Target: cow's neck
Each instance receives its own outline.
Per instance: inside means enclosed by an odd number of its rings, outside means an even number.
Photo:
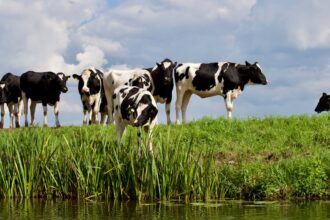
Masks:
[[[249,75],[250,71],[249,68],[245,65],[238,65],[237,68],[239,75],[240,80],[242,89],[243,91],[244,86],[249,82],[250,78],[250,73]]]
[[[155,68],[151,68],[145,69],[150,73],[152,82],[153,88],[152,94],[155,95],[161,94],[159,93],[162,91],[160,91],[162,87],[161,84],[162,82],[160,78],[159,77],[159,68],[157,67],[153,67]]]

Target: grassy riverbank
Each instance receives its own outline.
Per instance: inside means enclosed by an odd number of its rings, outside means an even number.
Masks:
[[[110,199],[162,200],[173,199],[189,200],[202,199],[206,200],[226,198],[257,199],[320,198],[330,196],[330,116],[326,114],[318,116],[270,117],[264,119],[228,120],[223,118],[217,119],[205,119],[184,125],[158,126],[154,133],[154,155],[143,146],[139,149],[136,142],[136,133],[134,129],[127,129],[122,146],[117,146],[114,141],[116,136],[114,126],[65,127],[60,129],[46,128],[4,130],[0,131],[0,197],[44,197],[48,198],[59,197],[65,198]]]

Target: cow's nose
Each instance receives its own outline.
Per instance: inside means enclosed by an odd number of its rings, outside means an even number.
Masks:
[[[63,91],[65,94],[68,90],[68,88],[66,87],[65,88],[64,86]]]
[[[83,91],[81,92],[88,95],[90,92],[89,88],[87,87],[83,87],[81,91]]]

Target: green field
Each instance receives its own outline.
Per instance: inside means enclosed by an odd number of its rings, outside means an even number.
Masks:
[[[115,126],[96,126],[52,128],[25,128],[13,130],[1,130],[0,135],[0,198],[29,198],[33,197],[52,198],[119,199],[150,200],[167,200],[178,199],[184,201],[222,199],[226,198],[254,200],[277,199],[294,199],[298,198],[313,199],[328,198],[330,194],[330,114],[314,116],[272,117],[228,120],[224,118],[214,119],[207,118],[184,125],[161,125],[156,128],[153,136],[154,154],[150,153],[145,146],[138,147],[135,129],[131,128],[126,131],[121,147],[115,144]]]

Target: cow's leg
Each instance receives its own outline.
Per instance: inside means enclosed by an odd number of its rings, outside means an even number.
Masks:
[[[43,120],[43,127],[47,127],[48,126],[47,119],[47,103],[45,106],[43,103],[43,117],[44,115]]]
[[[1,104],[1,115],[0,124],[0,128],[3,128],[4,124],[5,109],[5,104],[3,104],[5,103]]]
[[[119,119],[115,119],[116,128],[117,136],[117,144],[120,145],[120,142],[123,134],[125,130],[125,124],[122,122],[123,121]]]
[[[14,126],[13,127],[14,121],[14,105],[12,102],[7,104],[10,118],[9,128],[13,128]]]
[[[59,107],[60,103],[61,102],[57,101],[54,106],[54,111],[55,119],[56,127],[60,127],[61,126],[59,120]]]
[[[83,125],[87,125],[87,111],[88,113],[87,109],[83,109]]]
[[[24,111],[25,123],[25,127],[28,127],[28,100],[26,96],[26,93],[24,92],[22,92],[22,96]]]
[[[30,108],[31,122],[31,126],[35,127],[36,126],[35,115],[36,104],[37,104],[36,102],[31,100]]]
[[[177,97],[175,106],[176,112],[176,124],[180,124],[180,110],[182,106],[183,96],[185,92],[186,91],[181,91],[181,88],[179,87],[178,86],[176,90],[177,94]]]
[[[171,111],[170,107],[171,108],[170,104],[172,103],[166,103],[165,108],[167,120],[167,124],[170,125],[171,123],[170,114],[170,109]]]
[[[182,112],[182,122],[185,123],[186,123],[186,112],[189,101],[192,94],[190,91],[186,91],[184,94],[182,104],[181,110]]]
[[[139,147],[141,147],[141,142],[142,142],[141,138],[142,140],[141,134],[142,136],[141,132],[141,128],[140,125],[137,129],[138,144]]]
[[[106,81],[104,81],[104,90],[107,101],[107,107],[108,115],[107,124],[113,123],[114,119],[113,112],[113,95],[112,88],[111,88],[108,86]]]
[[[107,116],[107,113],[105,112],[101,112],[101,115],[100,124],[104,125],[106,121],[107,117],[106,119]]]
[[[101,101],[101,97],[99,93],[95,100],[93,110],[93,114],[92,112],[94,120],[94,122],[92,123],[99,124],[99,120],[98,116],[99,114]]]
[[[18,100],[18,102],[14,104],[14,108],[15,122],[15,127],[18,128],[20,127],[20,121],[22,106],[22,100]]]
[[[228,91],[225,98],[225,103],[227,111],[227,114],[228,118],[232,118],[233,104],[232,95],[232,91]]]

